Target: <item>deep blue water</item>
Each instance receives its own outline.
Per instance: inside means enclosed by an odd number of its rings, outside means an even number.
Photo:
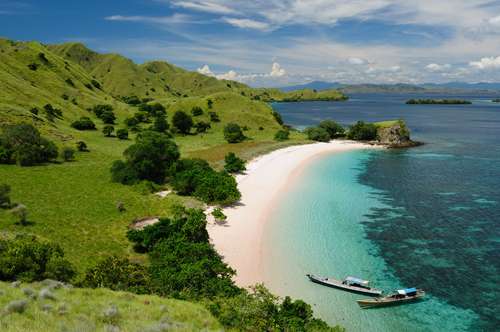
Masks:
[[[419,148],[365,153],[360,160],[356,181],[367,189],[379,204],[370,204],[361,221],[365,240],[375,247],[373,254],[378,255],[400,284],[423,288],[434,298],[453,307],[473,312],[479,317],[466,329],[477,331],[494,331],[500,329],[500,114],[500,105],[489,102],[493,97],[457,96],[474,101],[472,105],[407,105],[403,102],[419,95],[353,94],[348,102],[310,102],[273,104],[286,123],[299,128],[318,123],[321,119],[333,119],[345,125],[351,124],[357,120],[374,121],[404,118],[412,133],[412,138],[427,143]],[[437,98],[447,96],[431,96]]]

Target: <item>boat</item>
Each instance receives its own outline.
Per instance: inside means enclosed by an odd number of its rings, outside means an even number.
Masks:
[[[387,306],[404,304],[414,302],[420,300],[425,296],[425,292],[423,290],[414,288],[408,288],[404,289],[398,290],[396,292],[387,296],[376,298],[365,299],[361,300],[356,300],[361,308],[369,308]]]
[[[369,286],[369,281],[363,280],[359,278],[350,276],[347,277],[343,280],[338,280],[326,277],[321,277],[309,274],[306,276],[313,282],[323,285],[351,292],[373,296],[380,296],[382,293],[382,291]]]

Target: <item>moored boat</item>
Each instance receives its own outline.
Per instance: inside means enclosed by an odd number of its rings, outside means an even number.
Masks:
[[[306,276],[313,282],[330,287],[336,288],[347,291],[362,294],[373,296],[380,296],[382,293],[382,291],[369,286],[369,281],[363,280],[362,279],[350,276],[347,277],[343,280],[338,280],[326,277],[321,277],[309,274]]]
[[[387,306],[394,305],[398,305],[412,302],[420,300],[425,296],[425,292],[422,290],[414,288],[408,288],[406,289],[398,290],[394,293],[384,297],[369,299],[357,300],[357,301],[361,308],[369,308]]]

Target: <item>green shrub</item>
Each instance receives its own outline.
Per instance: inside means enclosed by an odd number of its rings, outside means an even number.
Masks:
[[[121,128],[123,129],[117,129],[116,134],[117,138],[121,140],[127,140],[129,135],[128,131],[129,130]]]
[[[11,200],[9,195],[10,195],[11,188],[9,185],[5,184],[0,184],[0,208],[10,208],[11,206]]]
[[[127,103],[127,104],[136,106],[137,105],[141,104],[143,102],[136,96],[126,96],[122,97],[123,102]]]
[[[205,133],[208,129],[212,128],[211,127],[210,123],[203,121],[199,121],[201,122],[197,122],[194,126],[196,128],[196,132],[199,133]]]
[[[61,153],[63,160],[67,162],[72,161],[75,159],[75,151],[73,148],[69,147],[64,147],[61,152]]]
[[[107,125],[105,126],[104,126],[102,130],[103,134],[107,137],[111,137],[115,129],[114,128],[112,125]]]
[[[324,142],[328,142],[331,138],[329,133],[324,128],[316,127],[310,127],[305,129],[305,132],[308,137],[308,139],[316,141]]]
[[[354,140],[364,140],[362,141],[372,140],[376,139],[377,135],[377,128],[374,124],[370,123],[366,123],[362,121],[358,121],[357,123],[350,127],[350,128],[347,135],[348,138]]]
[[[127,148],[124,152],[125,161],[117,161],[113,163],[111,170],[113,180],[125,184],[132,184],[142,180],[148,180],[157,183],[163,183],[166,174],[166,170],[179,158],[179,151],[177,145],[171,140],[166,135],[152,131],[145,131],[138,135],[135,143]]]
[[[198,106],[194,106],[191,110],[192,117],[193,116],[200,116],[204,114],[202,113],[204,113],[202,108]]]
[[[92,78],[91,83],[95,88],[100,89],[101,89],[101,85],[97,80],[93,79]]]
[[[280,129],[282,130],[278,130],[275,135],[274,138],[276,141],[284,141],[289,139],[289,132],[288,130],[284,130]]]
[[[191,117],[189,115],[182,111],[178,111],[174,113],[172,120],[173,127],[174,126],[180,133],[185,134],[189,134],[190,130],[193,125],[193,121]]]
[[[128,291],[140,294],[144,294],[149,292],[149,286],[150,282],[148,272],[145,266],[130,262],[128,259],[115,256],[110,256],[101,260],[93,267],[87,270],[80,286],[85,287],[94,288],[103,287],[118,291]]]
[[[21,166],[30,166],[50,161],[57,158],[58,153],[57,148],[54,143],[42,137],[36,128],[29,124],[18,124],[16,125],[10,125],[5,127],[3,132],[0,136],[0,163],[16,163]]]
[[[211,213],[213,217],[214,217],[216,221],[221,222],[226,220],[227,218],[227,216],[223,213],[221,208],[215,208]]]
[[[34,236],[24,236],[9,240],[4,239],[0,240],[0,280],[6,281],[21,280],[28,282],[39,281],[49,278],[56,279],[62,281],[68,281],[74,277],[75,271],[69,262],[64,259],[64,251],[56,244],[44,242],[39,242]]]
[[[87,145],[84,141],[78,141],[77,143],[76,141],[77,150],[81,152],[87,152],[89,151]]]
[[[169,125],[166,118],[165,114],[158,114],[156,115],[155,115],[153,124],[152,129],[153,130],[162,133],[166,133],[169,128]]]
[[[241,142],[246,138],[241,128],[238,124],[232,123],[228,123],[224,128],[224,137],[228,143],[237,143]]]
[[[325,120],[321,122],[320,121],[319,127],[325,129],[328,133],[331,139],[332,139],[344,136],[345,134],[344,128],[340,125],[334,121],[330,120]]]
[[[213,103],[212,99],[208,99],[207,102],[207,107],[210,109],[212,109],[213,105]]]
[[[217,113],[215,112],[209,112],[210,121],[213,122],[220,122],[220,119]]]
[[[282,119],[281,114],[275,111],[272,111],[272,114],[276,121],[279,125],[283,125],[283,123],[284,123]]]
[[[82,117],[78,120],[74,121],[70,126],[78,130],[96,130],[96,126],[95,125],[91,119],[87,117]]]
[[[174,190],[181,195],[192,195],[207,203],[216,203],[226,205],[237,202],[241,196],[234,178],[226,172],[218,172],[212,169],[206,161],[199,159],[182,159],[175,163],[169,172]]]
[[[246,164],[245,160],[242,159],[236,156],[236,154],[232,152],[229,152],[225,157],[225,164],[224,168],[227,172],[232,173],[237,173],[246,170],[245,164]]]

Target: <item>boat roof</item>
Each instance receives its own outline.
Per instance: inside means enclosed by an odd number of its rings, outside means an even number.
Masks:
[[[344,279],[347,281],[353,283],[355,283],[363,285],[368,285],[369,283],[369,281],[363,280],[363,279],[351,276],[349,276]]]
[[[414,287],[412,288],[407,288],[405,289],[397,290],[398,294],[405,295],[413,293],[416,293],[417,291],[418,290]]]

